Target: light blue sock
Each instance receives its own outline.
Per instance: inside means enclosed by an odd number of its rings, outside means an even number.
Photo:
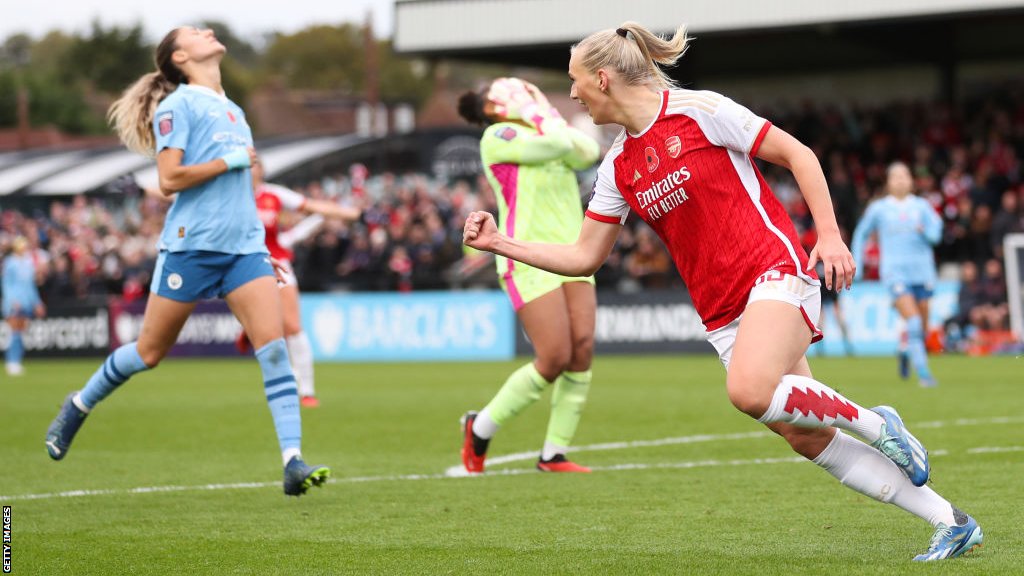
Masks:
[[[926,348],[924,342],[923,324],[920,316],[915,316],[907,319],[908,345],[908,350],[912,364],[913,364],[920,379],[931,379],[931,374],[928,365]]]
[[[301,443],[301,422],[296,381],[290,363],[285,340],[280,338],[270,342],[255,352],[262,371],[267,401],[273,418],[282,454],[299,453]]]
[[[108,396],[133,375],[149,368],[143,361],[138,352],[136,342],[131,342],[120,347],[110,354],[98,370],[94,373],[80,393],[79,397],[85,406],[91,410],[99,402]]]
[[[12,364],[20,364],[24,356],[24,349],[22,331],[11,331],[11,337],[5,356],[6,356],[5,361]]]

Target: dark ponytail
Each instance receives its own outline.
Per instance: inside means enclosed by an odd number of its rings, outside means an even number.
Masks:
[[[479,92],[469,91],[461,95],[458,101],[458,114],[469,123],[484,126],[489,125],[491,122],[484,111],[485,99]]]

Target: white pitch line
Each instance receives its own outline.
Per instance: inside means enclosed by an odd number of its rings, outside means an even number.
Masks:
[[[22,501],[93,496],[114,496],[176,492],[250,489],[279,487],[281,482],[251,482],[245,483],[196,485],[192,486],[155,486],[126,489],[78,490],[64,492],[0,496],[0,502]],[[605,466],[591,466],[594,472],[638,471],[660,469],[686,469],[733,466],[765,465],[808,462],[805,458],[798,456],[787,457],[721,460],[704,460],[652,463],[629,463]],[[334,478],[331,483],[343,484],[350,483],[436,480],[447,480],[458,477],[481,478],[537,474],[534,468],[516,468],[499,470],[476,475],[420,474]],[[974,454],[1024,451],[1024,446],[1008,446],[1004,447],[977,447],[966,450],[967,454]],[[949,450],[936,450],[929,453],[933,457],[950,455]]]
[[[569,448],[570,452],[616,450],[686,444],[728,440],[741,440],[773,436],[774,433],[767,431],[755,431],[755,432],[721,434],[706,434],[650,440],[624,441],[593,444]],[[540,453],[536,451],[526,451],[487,459],[488,464],[495,465],[537,458]]]
[[[1024,423],[1024,417],[990,417],[988,418],[961,418],[948,421],[928,421],[915,423],[910,427],[916,429],[923,428],[939,428],[947,426],[968,426],[998,424],[1009,424]]]
[[[248,482],[246,483],[212,484],[188,486],[167,485],[121,489],[79,490],[49,493],[10,495],[0,495],[0,502],[95,496],[124,495],[194,491],[209,491],[266,488],[280,486],[280,482]],[[632,448],[687,444],[723,440],[738,440],[773,436],[772,432],[756,431],[755,432],[722,434],[707,434],[661,439],[592,444],[571,448],[573,452],[612,450]],[[611,471],[665,469],[684,469],[701,467],[749,465],[804,462],[802,457],[737,460],[709,460],[646,464],[642,463],[590,467],[595,471]],[[487,477],[503,475],[517,475],[535,473],[534,468],[493,470],[481,475],[471,475],[466,473],[462,466],[454,466],[439,474],[420,474],[340,478],[332,479],[332,483],[352,483],[400,481],[435,480],[463,477]],[[917,423],[914,428],[933,428],[945,426],[964,426],[994,424],[1012,424],[1024,422],[1024,417],[993,417],[984,419],[958,419],[946,422],[939,421]],[[487,460],[491,465],[532,459],[538,457],[538,452],[521,452],[497,457]],[[1024,451],[1024,446],[1007,446],[1003,447],[977,447],[966,450],[970,454],[999,453]],[[946,450],[930,451],[930,456],[944,456],[950,453]]]
[[[250,482],[248,483],[214,484],[187,486],[178,486],[172,485],[164,486],[141,487],[126,489],[76,490],[63,492],[19,495],[9,496],[0,496],[0,501],[35,500],[41,499],[68,498],[88,496],[122,495],[172,492],[221,490],[238,489],[261,488],[280,485],[280,482]]]
[[[994,453],[1019,452],[1024,450],[1024,446],[1008,446],[1006,447],[979,447],[968,449],[967,453],[971,454]]]
[[[603,443],[570,447],[569,452],[599,451],[698,443],[717,441],[741,440],[775,436],[773,432],[763,430],[743,433],[717,434],[704,434],[681,437],[621,442]],[[962,418],[949,421],[933,421],[916,423],[910,428],[939,428],[947,426],[968,426],[1024,423],[1024,417],[991,417],[989,418]],[[539,457],[539,451],[527,451],[487,458],[487,465],[494,466],[528,460],[533,460]],[[461,464],[445,469],[445,475],[455,477],[469,475]]]

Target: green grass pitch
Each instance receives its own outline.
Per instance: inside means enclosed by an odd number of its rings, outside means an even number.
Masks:
[[[520,361],[507,363],[318,365],[319,409],[303,411],[305,460],[332,466],[335,477],[324,487],[296,500],[282,495],[280,459],[256,361],[168,360],[156,370],[134,378],[91,414],[65,461],[50,462],[43,445],[44,432],[66,393],[82,385],[99,360],[28,362],[25,377],[0,379],[0,504],[12,506],[11,555],[13,574],[721,574],[725,575],[858,574],[1020,574],[1024,559],[1024,358],[933,357],[940,388],[927,390],[897,379],[895,359],[810,359],[817,377],[863,405],[892,404],[933,454],[932,487],[977,518],[985,532],[985,546],[964,558],[923,566],[909,560],[926,548],[932,530],[925,522],[848,490],[812,464],[797,461],[783,441],[731,407],[724,392],[724,372],[713,356],[683,357],[600,357],[594,364],[594,382],[573,458],[596,469],[591,475],[546,475],[533,471],[535,456],[522,454],[541,446],[548,412],[547,397],[500,431],[491,445],[492,474],[470,478],[444,477],[445,470],[459,463],[458,417],[467,409],[480,409]]]

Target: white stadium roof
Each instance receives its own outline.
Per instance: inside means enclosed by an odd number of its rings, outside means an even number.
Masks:
[[[21,161],[14,161],[0,169],[0,196],[11,194],[47,176],[58,173],[81,162],[88,154],[83,151],[70,151],[41,156]]]
[[[123,176],[132,175],[143,188],[157,186],[156,168],[153,160],[120,148],[106,151],[82,150],[27,154],[18,152],[0,154],[0,198],[14,194],[24,194],[36,196],[75,195],[97,190]],[[269,178],[364,141],[366,139],[353,135],[308,138],[295,141],[258,146]]]
[[[364,140],[365,139],[351,134],[341,136],[319,137],[258,149],[264,168],[266,177],[269,179],[303,164],[325,156],[333,152],[344,149]],[[141,188],[156,188],[158,183],[155,165],[150,165],[132,174]]]
[[[752,30],[823,24],[971,13],[1024,7],[1021,0],[859,0],[855,2],[811,0],[766,1],[762,0],[692,0],[686,1],[638,0],[396,0],[394,46],[400,52],[408,53],[465,50],[499,46],[506,47],[575,42],[595,31],[613,27],[626,20],[636,21],[656,31],[669,32],[684,23],[692,33]]]

